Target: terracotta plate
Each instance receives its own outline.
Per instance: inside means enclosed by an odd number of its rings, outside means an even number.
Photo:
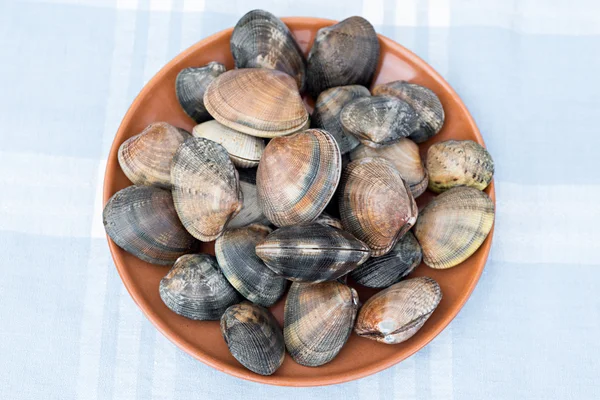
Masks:
[[[118,247],[109,239],[110,250],[119,273],[130,294],[149,319],[162,333],[183,350],[210,366],[240,378],[277,385],[300,386],[324,385],[349,381],[375,373],[396,364],[415,353],[438,335],[457,314],[473,290],[484,268],[491,244],[492,232],[477,252],[460,266],[447,270],[434,270],[422,265],[415,270],[414,276],[427,275],[438,281],[443,291],[443,299],[438,308],[420,331],[410,340],[398,345],[386,345],[352,335],[337,357],[331,362],[316,369],[298,365],[287,355],[281,368],[272,376],[260,376],[245,369],[229,353],[216,321],[191,321],[172,312],[161,301],[158,290],[159,281],[168,272],[168,268],[149,264],[130,255]],[[174,89],[176,74],[185,67],[204,65],[211,61],[223,62],[229,70],[234,66],[228,42],[233,29],[228,29],[199,42],[172,60],[146,85],[130,107],[115,137],[108,161],[104,185],[104,204],[117,191],[131,184],[120,169],[117,159],[117,151],[120,144],[128,138],[138,133],[151,122],[164,121],[191,131],[194,124],[184,113],[177,102]],[[443,130],[431,140],[421,145],[422,155],[433,142],[449,139],[471,139],[483,145],[483,140],[470,114],[458,96],[445,80],[421,59],[400,45],[380,35],[381,53],[375,84],[402,79],[429,87],[440,97],[447,115]],[[318,29],[335,23],[335,21],[313,18],[283,18],[294,33],[302,49],[307,53]],[[281,324],[284,298],[271,308]],[[357,287],[363,302],[376,291]],[[420,205],[426,203],[431,197],[427,192],[419,200]],[[213,243],[207,243],[203,251],[213,253]],[[493,183],[486,191],[494,199]]]

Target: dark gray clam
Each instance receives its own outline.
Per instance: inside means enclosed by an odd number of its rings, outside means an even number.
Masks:
[[[216,62],[209,62],[206,66],[185,68],[177,75],[175,87],[177,99],[186,114],[198,123],[206,121],[212,118],[204,106],[203,96],[207,88],[212,81],[227,70],[223,64]]]
[[[341,230],[343,228],[340,220],[324,212],[313,222],[324,224]]]
[[[215,253],[219,264],[225,276],[233,287],[246,298],[256,304],[268,307],[274,304],[284,292],[287,286],[287,282],[284,278],[277,275],[263,263],[261,259],[256,255],[255,248],[257,244],[266,238],[271,231],[268,227],[255,224],[242,228],[225,231],[215,242]]]
[[[295,79],[301,91],[304,86],[306,61],[302,52],[289,29],[279,18],[264,10],[253,10],[244,15],[237,23],[231,37],[231,50],[236,68],[263,68],[276,69],[286,73]]]
[[[444,124],[445,114],[441,102],[434,92],[427,88],[419,85],[402,81],[395,81],[389,83],[378,85],[373,90],[373,96],[384,95],[393,96],[406,102],[414,109],[417,115],[417,123],[414,131],[410,134],[409,138],[418,143],[422,143],[439,132]]]
[[[281,328],[271,313],[266,308],[247,302],[230,306],[221,317],[220,328],[225,341],[231,353],[243,366],[260,375],[271,375],[282,365],[285,355],[285,344]]]
[[[178,257],[198,249],[199,243],[185,229],[179,219],[175,210],[171,192],[154,187],[146,186],[129,186],[113,195],[106,205],[103,212],[103,221],[105,229],[108,235],[117,245],[140,259],[153,264],[166,265],[172,265]]]
[[[352,135],[344,132],[340,120],[340,115],[344,106],[356,98],[371,96],[369,90],[363,86],[357,85],[347,85],[349,86],[334,87],[321,92],[316,101],[314,111],[311,122],[311,127],[324,129],[334,137],[340,148],[341,153],[345,154],[357,147],[361,143],[358,139]]]
[[[256,183],[256,169],[245,168],[238,170],[240,187],[243,199],[243,205],[239,213],[234,216],[227,225],[227,229],[231,229],[243,227],[255,223],[267,225],[271,222],[264,216],[260,203],[259,205]]]
[[[240,301],[241,297],[229,283],[219,268],[215,258],[206,254],[187,254],[177,260],[170,271],[161,281],[159,287],[160,296],[167,307],[176,313],[190,319],[199,320],[218,320],[228,307]]]
[[[294,281],[320,282],[330,280],[334,280],[349,272],[367,260],[370,254],[368,247],[349,233],[322,223],[314,222],[280,228],[276,230],[256,246],[256,254],[277,274]]]
[[[355,16],[346,19],[334,25],[322,28],[318,31],[312,47],[307,58],[307,68],[306,75],[308,92],[315,98],[323,91],[329,88],[355,84],[369,87],[376,70],[379,58],[379,43],[377,35],[372,25],[362,17]]]
[[[415,129],[417,117],[415,112],[409,104],[396,98],[387,96],[375,96],[355,99],[344,107],[340,115],[341,124],[345,132],[355,136],[366,146],[377,148],[395,143],[411,134]]]
[[[357,312],[359,301],[357,291],[339,282],[334,281],[314,284],[297,282],[292,283],[286,301],[284,312],[284,335],[286,347],[293,359],[299,364],[313,367],[322,365],[329,362],[337,355],[348,339],[352,331]]]
[[[422,250],[414,235],[409,230],[398,242],[390,252],[380,257],[371,258],[349,274],[358,283],[364,286],[375,288],[385,288],[399,281],[413,271],[422,262]]]

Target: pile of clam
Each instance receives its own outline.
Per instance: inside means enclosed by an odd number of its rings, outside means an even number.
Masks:
[[[265,376],[274,373],[283,361],[286,351],[299,364],[314,367],[330,362],[339,352],[353,331],[361,337],[387,344],[403,343],[416,333],[433,313],[443,297],[439,284],[429,277],[409,277],[422,262],[430,268],[447,269],[462,263],[477,250],[493,227],[494,203],[483,190],[491,183],[494,165],[486,149],[471,141],[448,141],[431,144],[424,164],[417,145],[436,135],[444,124],[444,110],[436,94],[423,86],[398,80],[369,89],[379,60],[379,40],[370,22],[356,16],[320,30],[306,59],[287,26],[269,12],[254,10],[245,15],[236,25],[230,41],[236,68],[229,71],[219,62],[180,71],[174,88],[182,108],[197,124],[191,132],[158,121],[124,142],[117,153],[120,166],[133,185],[118,192],[105,204],[104,222],[107,233],[118,246],[148,263],[173,266],[158,287],[162,300],[173,312],[194,320],[219,320],[223,337],[233,356],[248,369]],[[268,309],[287,292],[282,329]],[[348,283],[383,289],[361,305],[358,294]],[[415,199],[427,189],[440,194],[419,211]],[[215,241],[215,255],[198,254],[200,242]],[[311,119],[301,95],[306,93],[317,99]]]

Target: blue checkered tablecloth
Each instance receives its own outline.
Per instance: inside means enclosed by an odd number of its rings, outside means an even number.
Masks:
[[[427,0],[289,0],[227,1],[207,0],[76,0],[18,1],[0,0],[0,311],[0,399],[290,399],[594,399],[600,398],[600,210],[599,125],[600,103],[600,2],[593,0]],[[101,219],[102,181],[109,147],[122,117],[142,86],[173,56],[207,35],[234,25],[240,16],[252,8],[264,8],[280,16],[303,15],[338,19],[361,14],[373,23],[377,30],[416,52],[442,74],[458,92],[473,115],[497,164],[497,218],[494,242],[489,261],[471,300],[445,331],[415,356],[381,373],[354,382],[321,388],[280,388],[243,381],[203,365],[175,347],[149,323],[127,293],[110,258]]]

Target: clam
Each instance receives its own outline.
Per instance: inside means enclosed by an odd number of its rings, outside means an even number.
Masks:
[[[360,146],[350,153],[351,160],[355,160],[367,157],[382,157],[393,163],[406,183],[407,183],[414,198],[419,196],[426,190],[429,181],[427,172],[420,157],[419,148],[414,142],[407,138],[403,138],[391,145],[378,148],[374,148],[366,146]]]
[[[427,166],[430,171],[429,185],[429,189],[434,192],[439,193],[456,186],[469,186],[483,191],[491,182],[494,172],[494,162],[487,150],[477,143],[469,140],[458,141],[454,140],[449,140],[443,142],[435,143],[429,148],[427,156]]]
[[[442,293],[437,281],[427,277],[419,277],[399,282],[379,292],[370,298],[362,307],[359,313],[354,330],[357,335],[386,344],[396,344],[407,340],[411,337],[420,329],[435,310],[442,298]]]
[[[421,211],[414,229],[414,233],[422,248],[425,265],[438,269],[445,269],[458,265],[472,255],[481,245],[491,230],[494,219],[494,204],[487,194],[474,188],[463,186],[459,186],[451,189],[437,196]]]
[[[415,130],[408,137],[417,143],[422,143],[439,132],[443,126],[444,120],[444,111],[441,102],[434,92],[425,87],[403,81],[396,81],[376,86],[372,91],[374,96],[383,95],[393,96],[407,102],[415,111],[417,115],[417,122]]]
[[[170,191],[148,186],[129,186],[113,195],[107,203],[103,212],[103,221],[105,229],[108,235],[118,246],[142,260],[153,264],[166,265],[172,265],[178,257],[198,249],[199,244],[185,229],[178,218]]]
[[[230,128],[253,136],[269,138],[286,135],[305,128],[309,122],[308,115],[294,79],[285,73],[280,71],[261,68],[248,68],[228,71],[219,76],[208,88],[204,96],[204,102],[207,109],[216,120]]]
[[[265,226],[255,224],[247,227],[230,230],[226,230],[215,242],[215,252],[219,265],[225,276],[233,287],[246,298],[256,304],[268,307],[274,304],[284,292],[287,286],[287,281],[268,268],[256,254],[255,249],[256,245],[267,237],[272,230]]]
[[[149,125],[139,134],[128,139],[119,146],[118,159],[121,168],[130,181],[136,185],[144,185],[155,186],[167,189],[171,189],[170,176],[171,162],[176,150],[190,135],[187,131],[173,126],[165,122],[157,122]]]
[[[240,301],[241,297],[228,282],[221,271],[214,257],[207,254],[186,254],[177,260],[167,275],[160,281],[159,288],[160,297],[168,308],[174,312],[187,318],[197,320],[218,320],[228,307]]]
[[[209,62],[206,66],[195,68],[197,67],[185,68],[177,75],[175,86],[177,98],[182,108],[187,115],[195,121],[199,123],[209,120],[211,116],[205,107],[203,98],[209,84],[217,77],[226,71],[225,65],[217,62]]]
[[[413,271],[422,262],[422,252],[419,244],[411,231],[408,231],[397,243],[391,251],[383,256],[369,259],[356,269],[349,274],[356,282],[364,286],[375,288],[385,288],[399,281]]]
[[[174,157],[171,172],[172,191],[175,208],[184,226],[193,236],[202,241],[211,241],[217,238],[222,232],[225,226],[242,208],[243,200],[239,186],[238,175],[225,148],[219,144],[208,139],[192,137],[186,140],[179,148]]]
[[[362,97],[366,97],[370,96],[370,92],[364,86],[356,85],[343,86],[331,88],[324,91],[320,94],[316,102],[312,118],[311,126],[315,128],[321,128],[329,133],[334,137],[338,144],[342,154],[346,154],[360,144],[360,141],[352,135],[344,132],[340,120],[340,115],[344,106],[353,100]]]
[[[284,314],[284,337],[286,347],[292,358],[301,365],[313,367],[322,365],[329,362],[337,355],[348,339],[352,331],[357,312],[359,301],[357,291],[341,283],[335,281],[314,284],[295,282],[291,285],[285,305]]]
[[[356,84],[368,87],[375,73],[379,58],[379,44],[378,37],[372,25],[362,17],[355,16],[346,19],[334,25],[322,28],[318,31],[312,47],[307,58],[306,84],[309,92],[315,99],[323,91],[329,88],[340,86]]]
[[[305,58],[292,33],[282,21],[269,12],[262,10],[253,10],[244,15],[236,24],[231,37],[231,50],[235,63],[235,68],[266,68],[279,70],[293,77],[301,91],[304,85],[306,62]]]
[[[243,205],[241,210],[230,221],[227,225],[228,229],[240,228],[255,223],[266,225],[270,223],[268,219],[263,215],[261,206],[258,201],[258,197],[256,183],[256,169],[242,169],[238,171],[240,187],[243,199]]]
[[[231,306],[227,309],[221,318],[220,326],[223,337],[231,353],[243,366],[260,375],[271,375],[280,367],[283,362],[285,354],[285,345],[281,328],[271,313],[263,307],[246,302]]]
[[[341,180],[339,194],[339,202],[341,219],[344,229],[369,246],[372,257],[378,257],[388,253],[397,242],[414,224],[417,218],[418,210],[412,194],[397,170],[390,161],[379,157],[367,157],[351,162],[344,170]]]
[[[258,168],[257,177],[257,184],[259,201],[266,217],[276,226],[286,226],[311,221],[318,217],[334,195],[341,174],[341,158],[339,148],[334,138],[326,132],[318,129],[310,129],[288,136],[275,138],[270,141],[265,150]]]
[[[258,166],[261,157],[265,147],[265,144],[263,139],[245,134],[234,130],[223,125],[214,120],[205,122],[194,127],[192,133],[196,137],[202,137],[211,140],[220,144],[227,150],[234,165],[240,168],[249,168]]]
[[[272,233],[256,246],[256,254],[277,274],[290,280],[297,281],[320,282],[328,280],[334,280],[349,272],[367,260],[370,253],[367,246],[347,232],[321,223],[313,222],[279,228]]]
[[[338,229],[343,229],[341,222],[339,219],[335,218],[328,214],[324,212],[313,222],[324,224]]]
[[[364,145],[375,148],[390,145],[411,134],[415,127],[416,121],[416,114],[410,105],[403,101],[393,97],[385,96],[374,96],[355,99],[344,107],[340,115],[340,122],[345,132],[358,138]]]

